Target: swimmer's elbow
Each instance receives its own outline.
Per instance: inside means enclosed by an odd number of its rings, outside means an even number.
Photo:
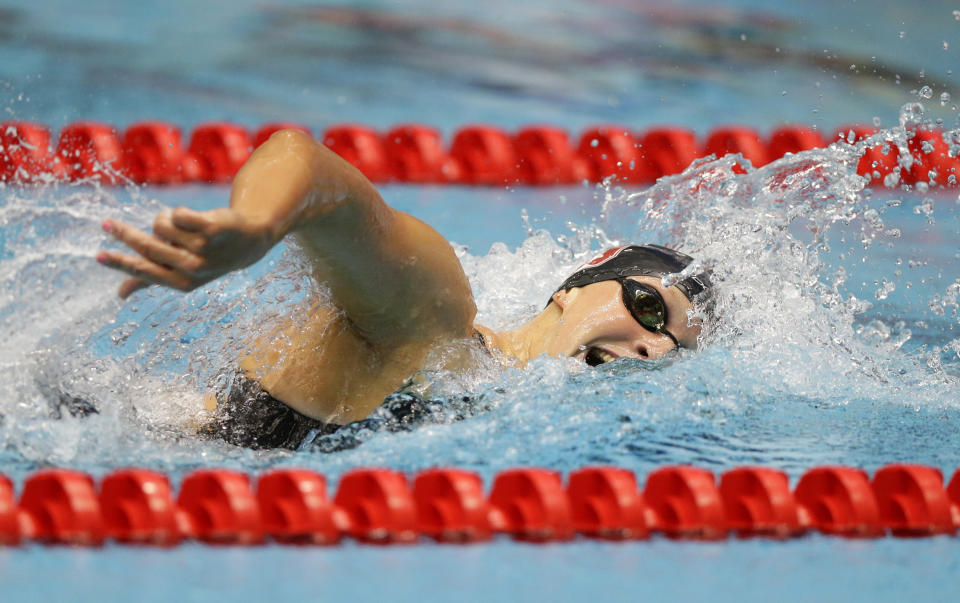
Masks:
[[[322,226],[323,218],[340,208],[355,206],[362,211],[348,212],[345,218],[365,216],[366,206],[373,206],[371,199],[379,198],[372,186],[360,171],[306,133],[295,129],[284,129],[275,133],[256,150],[234,179],[230,203],[231,207],[268,223],[284,235],[309,225]],[[354,230],[366,225],[361,221]]]
[[[291,128],[285,128],[274,133],[264,142],[262,146],[268,145],[286,149],[297,150],[304,148],[308,148],[319,144],[312,136],[302,130]]]
[[[266,175],[273,176],[271,184],[274,188],[281,183],[276,177],[284,178],[287,182],[294,182],[300,179],[305,179],[304,184],[314,184],[320,170],[329,171],[329,165],[340,160],[337,156],[307,133],[300,130],[288,128],[276,132],[258,147],[237,176],[242,176],[244,171],[253,172],[248,176],[262,179]],[[269,174],[262,174],[265,170]]]

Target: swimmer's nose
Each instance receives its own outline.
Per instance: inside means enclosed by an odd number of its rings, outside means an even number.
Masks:
[[[652,360],[661,358],[665,356],[675,348],[674,344],[670,338],[662,333],[645,332],[638,335],[631,346],[639,358],[646,360]]]

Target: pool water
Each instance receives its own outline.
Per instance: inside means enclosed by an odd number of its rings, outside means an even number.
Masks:
[[[960,220],[957,190],[869,190],[856,175],[856,149],[838,145],[737,174],[733,157],[705,161],[644,191],[585,187],[522,189],[384,186],[386,201],[431,223],[456,246],[477,297],[480,323],[503,329],[531,316],[570,270],[596,250],[618,241],[659,241],[689,251],[714,271],[717,313],[698,352],[654,363],[619,361],[592,370],[566,359],[540,358],[523,372],[483,366],[465,375],[435,374],[439,390],[481,399],[481,411],[463,422],[429,422],[409,432],[371,434],[355,449],[334,453],[243,450],[192,436],[197,397],[232,363],[245,337],[314,296],[294,249],[282,244],[259,264],[187,295],[151,289],[123,303],[111,295],[120,280],[91,259],[107,242],[98,225],[108,216],[146,226],[161,206],[217,207],[228,199],[227,187],[97,189],[71,185],[0,191],[0,310],[6,380],[0,385],[0,470],[18,482],[40,467],[65,466],[95,474],[131,465],[166,471],[175,482],[196,467],[227,466],[254,474],[273,467],[309,467],[335,479],[354,466],[384,466],[411,472],[442,464],[472,469],[489,481],[498,470],[527,464],[564,471],[599,462],[633,469],[640,479],[663,464],[693,464],[716,472],[752,463],[784,469],[794,481],[812,465],[841,464],[874,469],[897,460],[932,465],[949,477],[960,464]],[[751,2],[654,4],[566,2],[537,5],[357,5],[213,3],[186,18],[177,3],[133,8],[95,2],[69,20],[58,18],[66,3],[9,3],[4,7],[0,106],[9,116],[58,125],[88,117],[121,125],[148,117],[188,125],[218,117],[253,125],[274,119],[301,121],[318,130],[335,121],[359,121],[381,127],[418,119],[448,131],[466,122],[485,121],[507,127],[544,121],[575,130],[603,120],[636,127],[673,122],[704,131],[722,122],[744,123],[766,130],[784,121],[812,123],[828,131],[845,122],[878,120],[892,137],[902,136],[900,106],[920,100],[928,118],[956,127],[949,70],[959,24],[944,6],[818,2],[803,10]],[[960,559],[955,539],[848,541],[812,536],[793,541],[574,543],[540,547],[501,540],[476,546],[369,547],[220,549],[191,544],[164,552],[111,546],[95,551],[39,547],[0,551],[1,588],[12,596],[184,599],[293,597],[465,599],[682,597],[731,599],[899,599],[920,594],[946,599]],[[87,418],[50,415],[60,392],[83,397],[100,410]]]

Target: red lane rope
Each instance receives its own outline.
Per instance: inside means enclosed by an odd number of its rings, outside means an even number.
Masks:
[[[817,130],[801,126],[781,126],[765,137],[750,127],[730,126],[715,129],[702,140],[685,128],[656,127],[640,132],[621,126],[611,125],[588,128],[575,142],[565,130],[550,126],[529,126],[512,133],[489,125],[471,125],[458,129],[447,146],[436,128],[420,124],[404,124],[382,133],[364,125],[342,124],[329,127],[320,137],[323,143],[359,168],[373,182],[499,186],[543,186],[598,182],[610,177],[622,185],[650,184],[660,177],[680,172],[699,156],[740,153],[758,168],[786,154],[822,147],[841,138],[850,142],[872,135],[876,129],[861,125],[843,126],[826,140]],[[194,128],[185,147],[182,132],[176,125],[158,121],[142,121],[129,126],[122,134],[112,125],[87,121],[72,123],[62,129],[54,146],[50,128],[27,121],[0,122],[0,182],[27,184],[56,179],[95,181],[113,185],[127,180],[140,184],[168,185],[199,182],[228,183],[256,147],[281,128],[294,128],[310,133],[302,124],[268,123],[251,132],[242,126],[225,122],[209,122]],[[898,148],[890,142],[870,148],[858,164],[858,173],[881,185],[891,172],[900,174],[895,185],[924,183],[956,187],[960,161],[939,130],[922,127],[913,130],[905,153],[914,158],[908,169],[898,166]]]
[[[723,473],[718,485],[712,472],[691,466],[662,467],[649,475],[642,492],[632,471],[614,467],[588,467],[570,473],[565,485],[560,473],[540,468],[508,469],[496,475],[488,495],[479,474],[457,469],[429,469],[416,474],[411,484],[405,474],[387,469],[356,469],[341,476],[335,496],[329,497],[325,477],[309,470],[279,469],[260,476],[254,488],[247,474],[228,470],[199,470],[187,475],[175,496],[166,475],[142,469],[117,470],[102,478],[98,488],[92,476],[72,470],[43,470],[28,476],[17,501],[11,482],[0,474],[0,544],[15,545],[25,542],[98,546],[106,541],[169,546],[188,540],[231,545],[254,545],[270,540],[282,543],[335,544],[345,537],[374,544],[414,543],[424,536],[443,542],[480,542],[501,534],[532,542],[566,541],[577,535],[608,540],[638,540],[657,534],[679,539],[722,539],[731,535],[785,539],[811,532],[851,537],[955,535],[960,525],[960,469],[945,488],[940,470],[925,465],[893,464],[877,470],[872,480],[860,469],[838,466],[815,467],[804,474],[791,492],[785,472],[763,467],[740,467]]]

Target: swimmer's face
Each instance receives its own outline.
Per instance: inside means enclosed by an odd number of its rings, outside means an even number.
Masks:
[[[662,358],[677,347],[671,337],[675,338],[680,347],[696,348],[700,325],[688,325],[687,311],[692,309],[692,303],[675,287],[664,288],[659,278],[636,276],[628,279],[654,289],[665,302],[666,320],[660,333],[653,331],[640,324],[625,304],[622,285],[617,281],[603,281],[555,293],[552,300],[562,312],[559,324],[548,336],[545,351],[550,354],[576,357],[594,365],[621,357],[652,359]]]

